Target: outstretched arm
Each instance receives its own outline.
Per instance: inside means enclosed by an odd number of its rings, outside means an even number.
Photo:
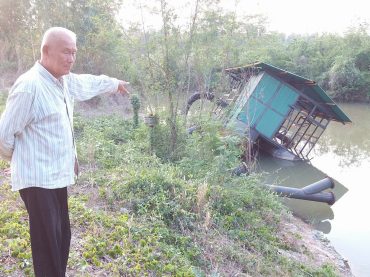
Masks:
[[[114,93],[119,92],[123,94],[127,94],[129,93],[126,87],[128,82],[120,80],[103,75],[98,76],[94,75],[86,74],[77,74],[71,73],[66,77],[68,81],[69,93],[78,101],[84,101],[89,99],[100,94],[107,93]]]

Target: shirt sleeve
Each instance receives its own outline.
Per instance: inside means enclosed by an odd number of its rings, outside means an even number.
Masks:
[[[8,97],[5,109],[1,117],[0,122],[0,155],[3,159],[7,160],[11,160],[15,142],[15,137],[20,134],[29,123],[32,120],[31,109],[34,98],[34,94],[27,92],[11,92]]]
[[[75,100],[80,101],[84,101],[92,98],[93,97],[103,93],[116,92],[118,89],[119,82],[118,79],[109,77],[104,75],[99,76],[87,74],[78,74],[70,73],[67,78],[68,78],[68,82],[69,92]]]

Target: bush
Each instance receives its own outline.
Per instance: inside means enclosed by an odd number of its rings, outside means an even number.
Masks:
[[[71,195],[69,202],[74,233],[79,243],[71,250],[70,266],[78,276],[94,276],[102,272],[112,276],[209,276],[213,275],[230,276],[230,272],[260,276],[273,275],[309,276],[314,270],[288,260],[278,254],[279,248],[285,247],[278,237],[279,221],[284,210],[277,197],[259,186],[259,176],[234,177],[231,173],[239,161],[242,152],[240,140],[232,135],[223,133],[217,124],[204,124],[201,129],[190,136],[180,132],[181,151],[177,152],[176,162],[171,162],[169,153],[165,147],[169,137],[169,128],[163,121],[156,130],[157,142],[163,144],[151,153],[149,145],[149,129],[143,125],[133,128],[133,124],[114,117],[105,117],[88,121],[82,118],[76,118],[75,131],[83,172],[76,189],[84,191],[79,195]],[[86,208],[92,200],[88,193],[90,189],[99,193],[92,199],[100,202],[92,208]],[[321,268],[321,272],[330,272],[330,268]],[[11,238],[12,234],[6,233],[4,240]],[[15,242],[20,247],[22,242]]]
[[[175,170],[171,166],[143,168],[129,172],[126,180],[111,187],[111,192],[114,196],[115,200],[120,200],[126,202],[125,206],[131,209],[137,215],[152,220],[160,220],[164,222],[166,226],[181,231],[193,228],[196,216],[194,212],[196,187],[190,182],[186,182],[177,176]]]
[[[174,162],[180,160],[184,154],[184,151],[186,143],[186,139],[187,135],[184,126],[183,122],[177,119],[176,124],[170,124],[167,114],[161,114],[159,117],[159,124],[158,124],[151,128],[149,128],[149,140],[151,151],[164,162]],[[173,149],[171,145],[173,139],[172,132],[176,132],[175,139],[175,148]],[[175,130],[170,129],[175,126]],[[160,120],[160,118],[165,118],[164,120]]]
[[[205,179],[209,182],[224,182],[226,175],[230,177],[231,173],[240,163],[240,159],[242,155],[241,139],[233,134],[229,134],[222,136],[221,127],[217,122],[213,123],[201,123],[202,128],[188,135],[183,158],[177,163],[187,178]]]
[[[353,101],[358,100],[362,101],[368,97],[368,91],[367,85],[369,84],[369,80],[367,75],[367,71],[361,72],[356,65],[356,61],[351,58],[344,59],[344,58],[340,56],[331,69],[328,75],[328,87],[331,92],[333,97],[338,100],[345,101]]]

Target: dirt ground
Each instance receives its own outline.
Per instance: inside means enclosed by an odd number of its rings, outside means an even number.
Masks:
[[[129,97],[125,95],[121,95],[117,93],[112,94],[107,94],[95,97],[90,100],[82,102],[76,102],[74,111],[75,115],[79,114],[85,117],[92,118],[104,115],[117,115],[123,118],[128,118],[132,116],[132,110]]]
[[[281,236],[288,246],[289,244],[292,250],[281,250],[281,254],[290,259],[293,259],[314,267],[319,267],[326,264],[331,264],[335,266],[339,276],[348,277],[354,276],[351,271],[348,261],[341,256],[324,236],[321,232],[314,229],[313,226],[294,216],[292,216],[282,221],[281,228]]]

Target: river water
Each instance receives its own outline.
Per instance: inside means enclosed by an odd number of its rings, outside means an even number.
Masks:
[[[370,105],[354,104],[339,104],[343,111],[349,116],[353,123],[344,125],[332,121],[312,152],[310,164],[302,162],[288,162],[262,155],[259,161],[259,169],[267,173],[266,182],[272,184],[277,184],[296,187],[302,187],[315,182],[329,176],[335,180],[335,187],[333,191],[336,197],[336,203],[331,206],[323,203],[291,199],[283,199],[287,206],[297,215],[310,222],[327,237],[335,248],[350,264],[353,274],[358,277],[370,277],[370,143]]]

